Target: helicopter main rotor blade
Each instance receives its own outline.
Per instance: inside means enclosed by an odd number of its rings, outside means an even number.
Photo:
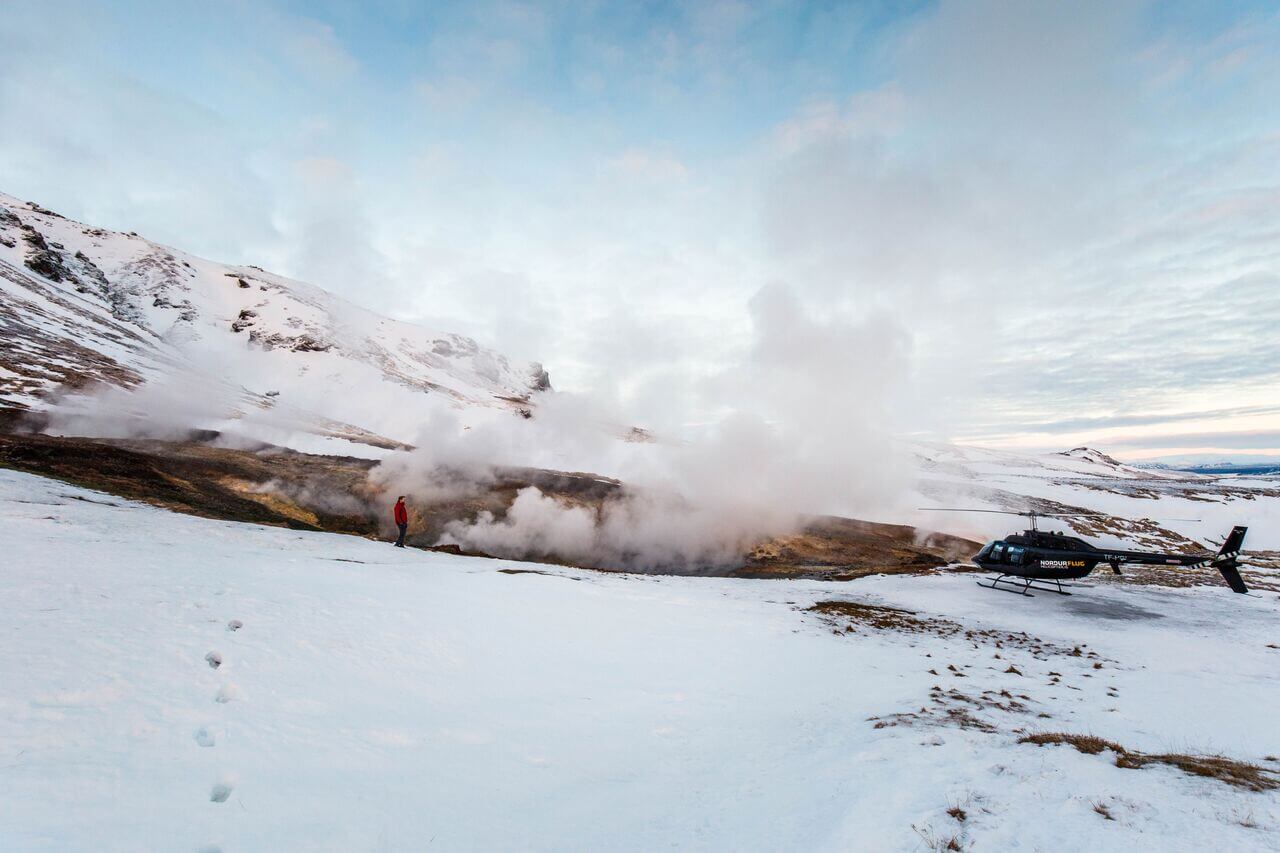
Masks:
[[[1032,516],[1041,517],[1110,517],[1105,513],[1079,512],[1051,512],[1029,511],[1015,511],[973,508],[922,508],[916,508],[921,511],[979,512],[983,513],[1006,514],[1028,517]]]
[[[1004,514],[1024,515],[1028,513],[989,509],[953,508],[923,508],[916,508],[921,511],[943,511],[966,512],[978,512]]]
[[[1016,515],[1026,517],[1044,517],[1061,518],[1084,517],[1114,517],[1107,513],[1083,512],[1054,512],[998,510],[981,508],[955,508],[921,507],[917,511],[979,512],[984,513]],[[1157,519],[1143,518],[1147,521],[1172,522],[1201,522],[1203,519],[1177,518],[1163,518]]]

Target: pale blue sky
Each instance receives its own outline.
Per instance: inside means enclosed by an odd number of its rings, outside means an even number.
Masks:
[[[7,4],[0,18],[0,188],[94,223],[136,231],[212,258],[256,264],[312,281],[386,313],[465,333],[548,366],[559,387],[607,396],[636,421],[672,426],[715,410],[714,380],[752,349],[751,297],[769,283],[788,290],[805,315],[835,330],[874,318],[906,341],[898,364],[820,364],[835,394],[851,373],[894,371],[910,378],[889,406],[896,430],[1041,448],[1090,441],[1126,454],[1280,450],[1280,58],[1280,16],[1270,3],[554,3],[58,2]]]

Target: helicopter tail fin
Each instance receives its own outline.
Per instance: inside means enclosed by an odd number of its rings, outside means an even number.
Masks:
[[[1237,560],[1247,529],[1243,526],[1235,526],[1225,540],[1218,553],[1213,559],[1211,564],[1218,569],[1232,590],[1237,593],[1247,593],[1248,590],[1239,573]]]

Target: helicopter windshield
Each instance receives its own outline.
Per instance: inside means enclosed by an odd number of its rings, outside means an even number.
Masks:
[[[1003,540],[996,540],[984,546],[974,559],[995,563],[1008,563],[1014,565],[1022,565],[1026,560],[1026,554],[1025,549],[1017,545],[1012,545]]]

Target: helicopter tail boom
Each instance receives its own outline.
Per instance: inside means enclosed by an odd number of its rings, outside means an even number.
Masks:
[[[1218,569],[1232,590],[1237,593],[1247,593],[1248,589],[1239,573],[1237,560],[1247,529],[1243,526],[1236,526],[1226,538],[1218,553],[1211,562],[1212,566]]]

